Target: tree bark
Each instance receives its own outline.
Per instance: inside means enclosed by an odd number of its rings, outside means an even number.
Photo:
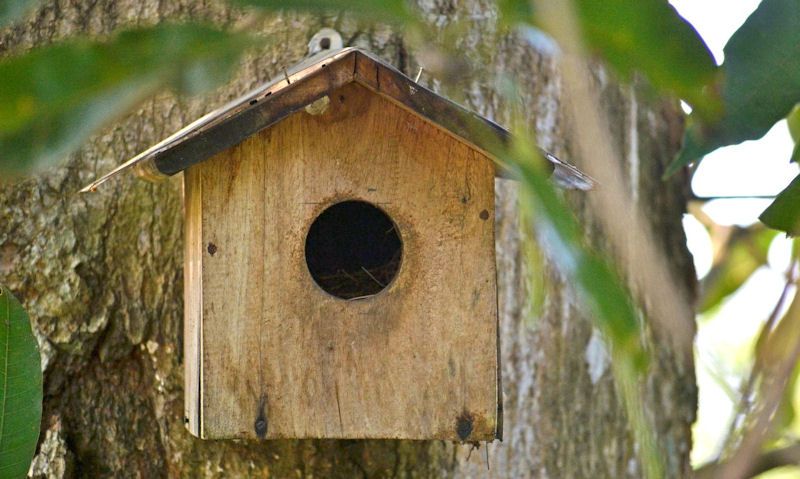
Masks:
[[[272,44],[244,60],[234,79],[212,95],[186,100],[162,93],[88,143],[61,166],[0,190],[0,278],[25,304],[41,344],[46,383],[42,435],[33,470],[36,477],[487,477],[640,477],[641,470],[624,411],[615,392],[606,348],[569,284],[548,263],[537,263],[518,219],[516,184],[498,180],[497,250],[505,421],[504,440],[483,448],[439,442],[279,440],[262,442],[204,441],[191,437],[183,427],[182,288],[182,207],[180,174],[164,184],[150,184],[125,176],[91,194],[78,195],[78,188],[219,104],[276,75],[304,56],[308,39],[324,25],[337,29],[348,44],[374,51],[413,76],[422,60],[431,65],[436,57],[427,49],[414,50],[396,29],[359,23],[341,15],[316,17],[287,13],[268,17],[259,27]],[[518,80],[522,110],[543,147],[578,164],[592,159],[571,158],[569,151],[574,139],[561,108],[561,84],[554,58],[499,28],[493,1],[419,0],[425,20],[478,67],[470,71],[428,68],[420,82],[505,125],[513,108],[497,93],[504,75]],[[621,87],[603,67],[596,67],[594,81],[612,125],[613,141],[630,178],[631,200],[642,204],[682,287],[693,296],[694,274],[680,222],[686,200],[686,179],[661,182],[660,175],[678,147],[682,126],[676,104],[641,93],[637,87]],[[174,20],[199,19],[232,27],[244,17],[215,1],[61,0],[47,2],[24,22],[0,33],[0,53],[19,51],[75,35],[103,35],[122,27]],[[649,344],[654,356],[644,399],[666,461],[667,477],[689,477],[690,427],[695,418],[696,394],[691,352],[675,351],[648,332]],[[582,194],[569,194],[594,245],[603,249],[603,235],[583,206]]]

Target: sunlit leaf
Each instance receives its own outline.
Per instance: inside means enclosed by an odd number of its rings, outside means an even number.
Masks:
[[[708,89],[715,83],[717,68],[711,53],[697,32],[668,2],[660,0],[604,0],[575,0],[574,4],[585,42],[589,49],[603,57],[609,64],[627,78],[635,72],[643,73],[655,87],[675,93],[692,106],[698,113],[711,118],[719,112],[719,100],[714,91]],[[502,0],[499,6],[501,14],[507,23],[536,24],[536,12],[531,6],[530,0]],[[559,32],[550,32],[557,37]],[[559,2],[564,0],[549,0]]]
[[[739,289],[755,270],[766,264],[769,247],[777,232],[757,225],[747,228],[737,228],[732,232],[719,253],[718,258],[709,273],[704,279],[701,286],[701,295],[699,305],[699,312],[704,313],[718,306],[721,301]]]
[[[293,0],[289,2],[282,0],[230,0],[235,4],[271,10],[291,9],[317,12],[321,13],[343,11],[362,17],[391,22],[403,22],[412,19],[406,0]]]
[[[800,105],[795,105],[795,106],[786,118],[788,127],[792,140],[796,142],[800,140]]]
[[[18,20],[39,3],[39,0],[0,0],[0,28],[1,28]]]
[[[709,50],[697,32],[668,2],[660,0],[604,0],[578,0],[576,2],[587,43],[604,57],[613,67],[624,73],[639,71],[645,74],[653,85],[661,89],[675,92],[699,113],[713,115],[717,108],[715,94],[707,88],[715,81],[716,65]]]
[[[762,222],[771,228],[782,231],[793,236],[800,236],[800,174],[787,187],[777,195],[775,199],[759,217]]]
[[[683,148],[666,174],[672,174],[680,168],[699,159],[716,148],[762,137],[774,124],[785,117],[800,100],[800,3],[796,0],[764,0],[755,11],[731,37],[724,49],[725,60],[722,66],[722,78],[720,83],[724,112],[720,119],[712,122],[702,121],[694,115],[685,134]]]
[[[223,81],[243,50],[256,42],[248,35],[227,33],[210,27],[190,24],[166,25],[126,31],[110,39],[98,41],[82,39],[45,47],[0,60],[0,175],[19,175],[59,160],[85,142],[89,135],[131,109],[142,100],[165,86],[190,94],[205,90]]]
[[[796,105],[786,118],[788,127],[791,137],[795,144],[790,161],[800,163],[800,106]]]
[[[36,448],[40,429],[43,390],[40,357],[37,343],[32,331],[29,317],[20,304],[5,287],[0,286],[0,477],[5,478],[25,477]]]

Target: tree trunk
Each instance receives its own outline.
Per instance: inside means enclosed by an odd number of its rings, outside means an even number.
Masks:
[[[625,414],[615,391],[603,340],[584,313],[571,287],[549,265],[537,273],[525,246],[517,212],[517,185],[498,180],[497,244],[505,421],[504,439],[485,449],[441,442],[280,440],[260,442],[202,441],[191,437],[183,427],[182,288],[182,208],[180,175],[156,186],[125,176],[91,194],[77,195],[78,188],[210,109],[277,74],[305,56],[308,39],[324,25],[338,29],[346,43],[374,51],[413,76],[420,61],[432,62],[429,50],[414,52],[395,29],[357,23],[346,17],[312,17],[289,13],[269,17],[259,28],[274,43],[246,59],[234,79],[224,88],[202,99],[180,100],[163,93],[89,143],[60,167],[0,190],[0,279],[25,303],[40,341],[46,380],[42,434],[33,473],[37,477],[354,477],[640,477],[641,471]],[[568,159],[572,138],[561,107],[561,84],[554,59],[497,27],[497,11],[490,1],[419,0],[427,20],[480,67],[459,77],[431,67],[420,81],[501,124],[507,123],[512,105],[503,104],[497,80],[509,73],[519,80],[523,109],[542,146]],[[680,222],[685,206],[685,183],[660,181],[661,172],[676,151],[682,127],[675,103],[646,97],[631,87],[621,87],[599,66],[595,80],[614,133],[613,141],[630,176],[631,200],[642,203],[685,291],[693,291],[694,275]],[[230,27],[244,18],[213,1],[62,0],[47,2],[24,23],[0,33],[0,52],[16,51],[79,34],[102,35],[126,26],[148,24],[167,19],[202,19]],[[656,338],[649,338],[655,356],[644,399],[667,464],[667,477],[687,477],[696,399],[691,353],[672,351]],[[596,245],[602,247],[602,233],[585,212],[582,218]],[[569,194],[579,211],[583,211],[581,194]]]

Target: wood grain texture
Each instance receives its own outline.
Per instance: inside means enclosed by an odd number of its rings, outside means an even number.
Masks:
[[[268,438],[429,438],[459,440],[493,440],[498,433],[497,313],[494,232],[494,171],[490,159],[440,130],[353,82],[330,94],[331,105],[323,115],[296,114],[206,162],[190,167],[189,179],[197,175],[202,195],[202,244],[192,243],[202,256],[202,320],[202,395],[201,436],[207,438],[256,437],[254,424],[264,405]],[[384,291],[367,299],[347,301],[335,298],[320,290],[309,276],[304,257],[305,234],[313,219],[329,205],[349,198],[377,204],[395,220],[403,241],[403,260],[397,277]]]
[[[195,435],[200,435],[201,352],[202,296],[202,261],[203,257],[202,232],[202,187],[198,171],[189,169],[184,176],[184,214],[185,218],[184,229],[185,233],[184,240],[184,356],[185,372],[184,379],[185,391],[184,422],[188,430]]]

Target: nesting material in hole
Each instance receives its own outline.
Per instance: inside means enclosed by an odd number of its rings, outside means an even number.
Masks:
[[[344,299],[353,299],[377,294],[390,284],[399,270],[402,257],[402,242],[396,224],[383,210],[367,202],[351,200],[337,203],[327,208],[311,224],[306,238],[305,255],[309,272],[318,286],[331,295]]]

